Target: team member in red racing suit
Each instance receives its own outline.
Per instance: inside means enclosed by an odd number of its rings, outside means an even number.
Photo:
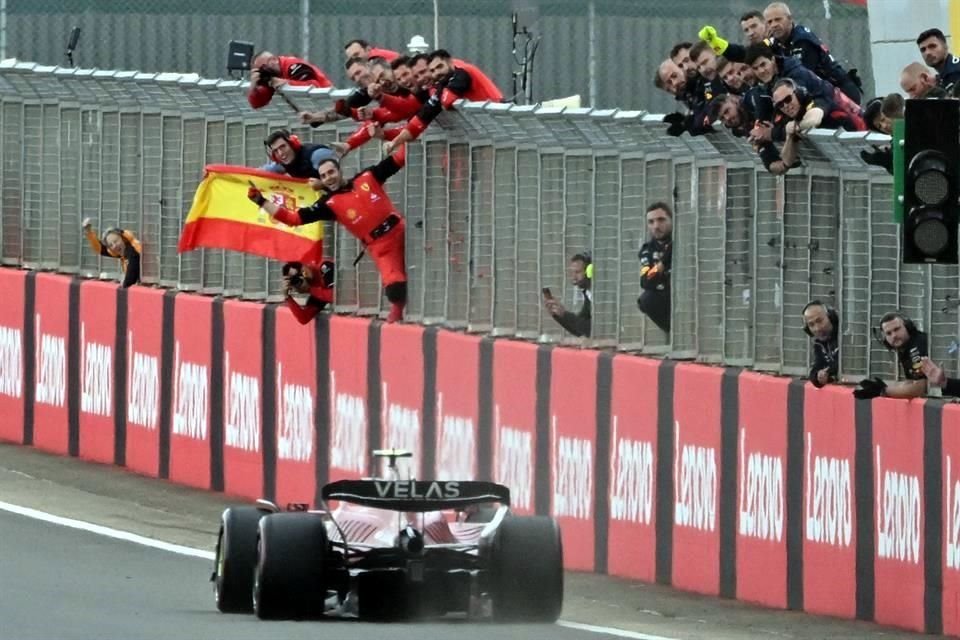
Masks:
[[[378,164],[362,171],[349,180],[344,180],[338,160],[326,159],[318,167],[319,179],[326,191],[317,202],[310,206],[291,211],[265,199],[261,192],[252,185],[248,191],[248,198],[271,215],[275,220],[293,227],[322,220],[336,220],[363,243],[376,264],[381,277],[386,295],[392,305],[386,322],[395,322],[401,320],[407,297],[405,262],[405,227],[403,219],[383,188],[383,183],[401,169],[405,162],[405,147],[398,150]]]
[[[292,262],[285,263],[282,268],[283,280],[283,288],[286,305],[300,324],[307,324],[328,305],[333,303],[334,298],[333,291],[335,267],[333,261],[324,261],[319,264]],[[308,294],[306,303],[303,307],[291,296],[295,293]]]
[[[262,108],[270,102],[276,89],[285,85],[296,86],[309,86],[321,88],[331,87],[332,83],[318,67],[304,60],[290,56],[280,56],[264,51],[256,56],[250,74],[250,85],[248,93],[248,102],[255,109]]]
[[[396,138],[385,144],[384,151],[388,154],[406,142],[417,139],[432,121],[445,109],[450,109],[457,100],[503,102],[503,95],[490,78],[474,65],[455,59],[445,50],[440,49],[429,54],[429,70],[435,85],[434,93]]]

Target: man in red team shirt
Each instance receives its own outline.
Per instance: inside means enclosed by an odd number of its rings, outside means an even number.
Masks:
[[[352,39],[344,47],[346,61],[355,58],[359,58],[365,61],[373,58],[380,57],[385,59],[390,63],[401,54],[392,50],[371,46],[368,41],[361,39]]]
[[[383,188],[383,183],[401,169],[405,162],[405,148],[401,148],[376,165],[362,171],[349,180],[344,180],[338,160],[332,159],[323,160],[318,169],[319,179],[325,191],[318,201],[311,206],[292,211],[265,199],[261,191],[252,185],[248,191],[248,198],[268,213],[275,221],[291,226],[298,226],[322,220],[335,220],[362,242],[378,268],[387,298],[392,305],[386,322],[396,322],[402,318],[407,296],[405,264],[405,229],[404,220]]]
[[[333,261],[324,261],[319,264],[292,262],[285,263],[282,268],[283,280],[283,291],[286,298],[286,305],[300,324],[306,324],[328,305],[333,303],[333,290],[335,269]],[[308,294],[306,303],[303,307],[291,296],[295,293]]]
[[[290,56],[278,56],[268,51],[263,51],[255,57],[250,74],[250,85],[248,93],[248,101],[254,109],[262,108],[270,102],[275,91],[284,85],[297,86],[309,86],[321,88],[331,87],[332,83],[318,67],[304,60]]]
[[[384,150],[388,154],[401,145],[418,137],[443,109],[450,109],[457,100],[503,102],[503,95],[490,78],[474,65],[460,60],[455,60],[447,50],[440,49],[428,54],[428,68],[434,84],[434,93],[400,133],[395,138],[384,145]]]

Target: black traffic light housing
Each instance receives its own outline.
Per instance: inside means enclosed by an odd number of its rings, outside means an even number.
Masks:
[[[931,263],[946,264],[958,264],[958,226],[960,222],[960,129],[960,100],[938,99],[906,100],[903,157],[904,167],[902,243],[902,259],[904,263],[917,264]]]

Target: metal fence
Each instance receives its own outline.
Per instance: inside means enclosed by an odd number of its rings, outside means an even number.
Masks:
[[[358,37],[399,52],[416,33],[485,69],[508,97],[514,93],[513,74],[521,69],[515,60],[523,58],[525,37],[513,41],[512,14],[518,14],[518,28],[526,27],[540,42],[533,58],[532,94],[535,101],[580,94],[585,105],[660,111],[677,108],[674,99],[653,87],[653,72],[675,43],[695,40],[703,25],[712,24],[733,43],[742,39],[738,18],[748,10],[761,9],[768,3],[751,0],[513,0],[364,0],[358,3],[335,0],[72,0],[0,0],[0,58],[11,57],[52,65],[65,64],[65,44],[74,25],[83,30],[74,57],[78,66],[163,72],[198,73],[206,77],[224,76],[228,40],[252,41],[258,49],[303,56],[319,65],[339,87],[349,87],[343,68],[343,44]],[[798,22],[812,28],[847,67],[858,67],[868,97],[874,95],[867,8],[854,0],[790,0],[789,5]]]
[[[948,353],[958,334],[958,268],[899,264],[899,230],[892,220],[890,176],[861,162],[857,153],[873,139],[862,134],[815,131],[800,152],[805,167],[780,178],[767,174],[747,144],[722,132],[694,138],[666,136],[658,117],[635,111],[550,109],[524,106],[466,104],[441,116],[420,141],[409,146],[407,168],[388,182],[388,190],[408,219],[407,254],[411,284],[408,319],[497,335],[645,352],[790,374],[803,373],[808,361],[808,340],[801,330],[801,308],[812,297],[835,303],[842,315],[842,370],[846,376],[897,375],[893,357],[870,337],[870,328],[884,312],[900,307],[931,333],[931,353],[956,374],[958,356]],[[3,263],[93,276],[116,277],[116,263],[89,252],[80,233],[80,219],[90,215],[101,229],[118,225],[134,229],[144,241],[143,278],[146,283],[251,299],[277,299],[279,269],[264,259],[211,249],[178,255],[174,247],[205,163],[263,164],[263,140],[270,130],[291,124],[291,111],[279,100],[257,113],[248,109],[241,84],[176,75],[62,69],[8,61],[0,64],[0,191]],[[646,205],[659,199],[674,203],[673,333],[664,335],[638,311],[638,248],[644,240]],[[564,285],[567,257],[590,248],[595,259],[593,339],[572,339],[543,311],[540,290],[548,285],[575,309],[573,286]],[[372,261],[351,265],[359,247],[351,237],[330,227],[325,249],[338,258],[336,310],[343,313],[378,314],[385,310]],[[326,141],[349,134],[352,124],[315,129],[293,127],[305,140]],[[380,158],[378,145],[370,144],[345,158],[347,174]],[[317,110],[330,104],[330,91],[294,91],[297,101]]]

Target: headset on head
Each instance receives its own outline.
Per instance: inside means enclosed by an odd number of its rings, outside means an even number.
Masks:
[[[296,153],[302,148],[302,144],[299,138],[286,129],[282,129],[268,136],[263,142],[269,158],[275,162],[280,162],[275,152],[270,147],[272,137],[274,142],[278,139],[282,139],[286,141]]]
[[[805,318],[805,313],[810,307],[819,306],[823,309],[834,328],[837,328],[839,324],[839,316],[837,312],[834,308],[818,299],[816,299],[807,303],[804,307],[801,313],[801,317],[804,318],[803,325],[803,330],[808,336],[813,337],[813,334],[807,325]]]
[[[592,280],[594,271],[591,252],[589,250],[585,250],[571,257],[571,260],[578,260],[584,262],[584,271],[586,278]]]
[[[809,95],[805,87],[801,86],[791,78],[784,77],[776,82],[776,86],[787,86],[792,89],[801,108],[801,114],[805,108],[809,98]]]
[[[910,338],[914,338],[919,331],[913,321],[906,315],[899,311],[893,311],[884,315],[877,326],[873,328],[873,333],[876,340],[887,349],[892,351],[896,349],[886,341],[882,328],[883,324],[897,318],[901,320]]]

